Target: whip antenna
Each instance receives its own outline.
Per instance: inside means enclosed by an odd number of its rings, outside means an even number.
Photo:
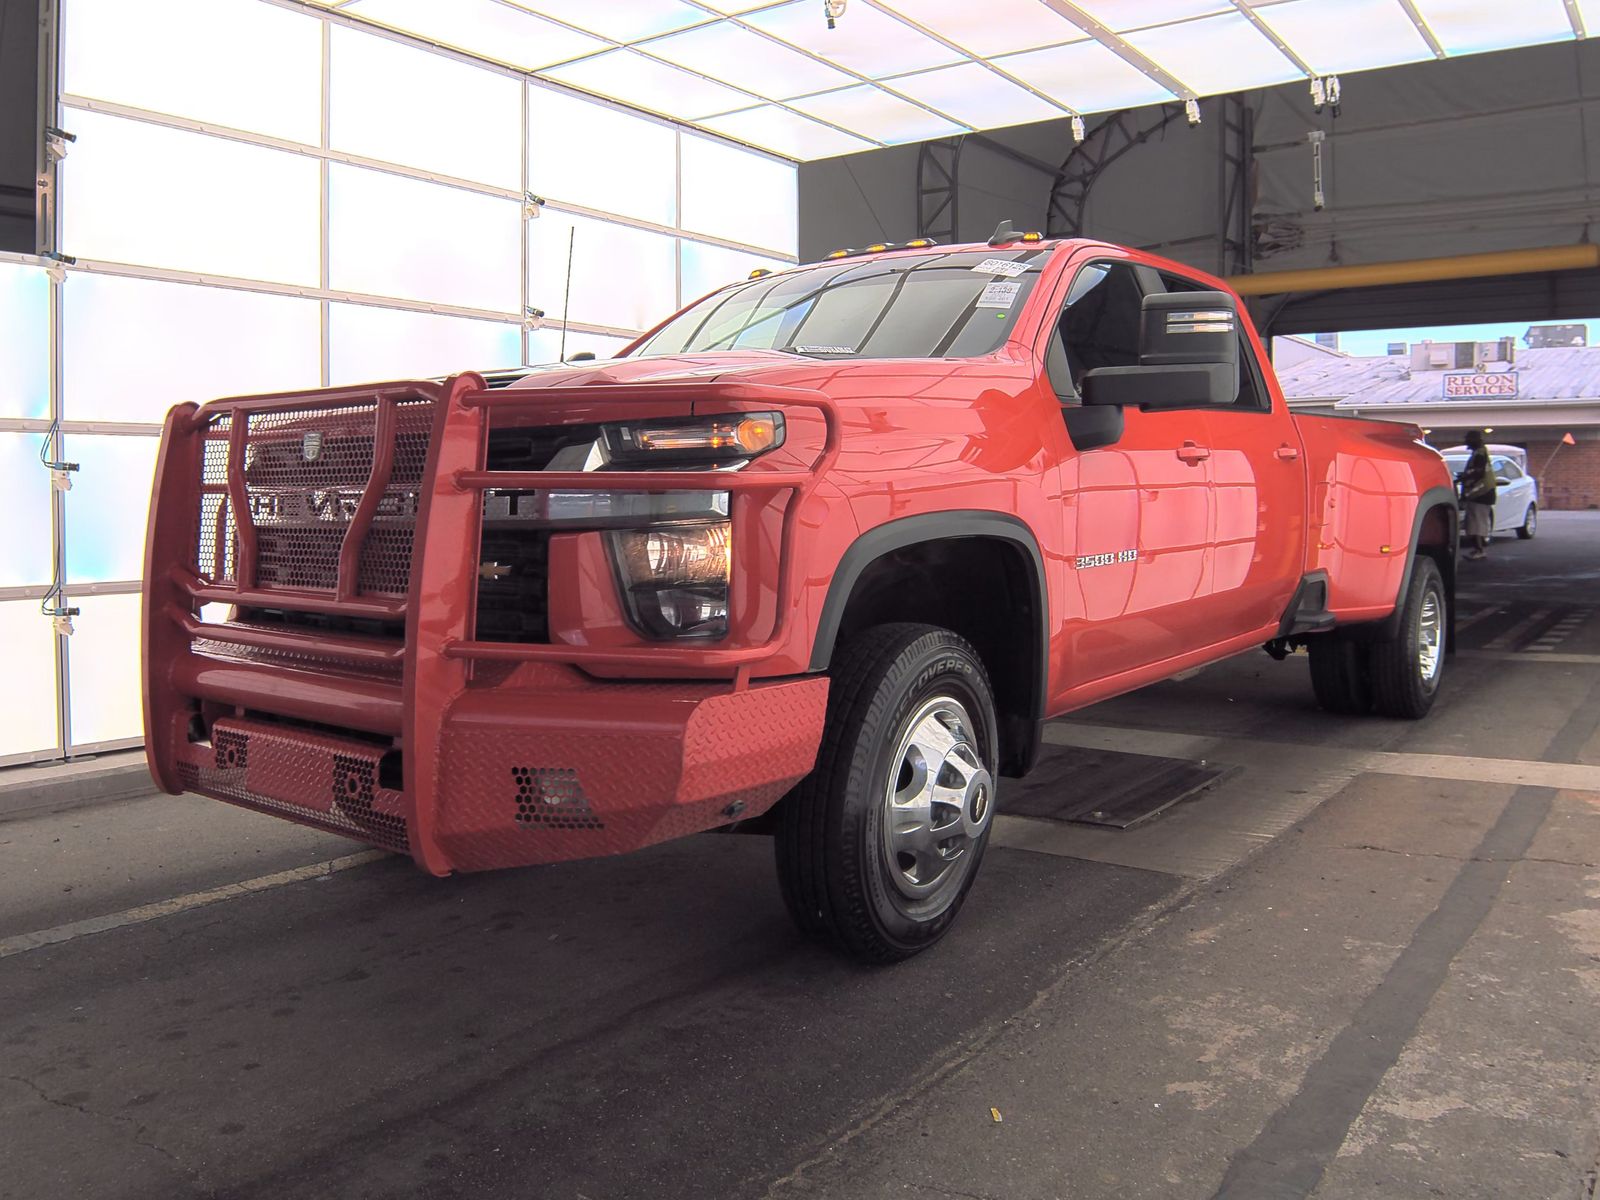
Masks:
[[[569,228],[569,249],[566,268],[561,329],[558,356],[559,361],[565,362],[565,341],[567,329],[574,245],[575,241],[575,226]]]

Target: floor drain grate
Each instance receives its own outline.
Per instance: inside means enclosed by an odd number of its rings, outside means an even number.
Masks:
[[[1239,768],[1201,762],[1197,763],[1155,756],[1069,747],[1045,747],[1028,779],[1010,784],[1003,795],[1002,810],[1009,815],[1056,820],[1125,830],[1216,784]]]

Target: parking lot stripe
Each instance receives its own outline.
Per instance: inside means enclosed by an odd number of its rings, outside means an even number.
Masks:
[[[388,851],[368,850],[342,857],[152,903],[100,916],[0,939],[0,959],[89,935],[155,920],[207,905],[326,876],[393,856]]]
[[[1536,657],[1530,659],[1527,654],[1513,651],[1461,650],[1456,652],[1458,657],[1527,663],[1582,665],[1600,665],[1600,654],[1588,654],[1550,651],[1536,646],[1530,649],[1538,652]]]
[[[1551,609],[1540,608],[1487,643],[1485,649],[1502,650],[1516,648],[1522,638],[1551,616]]]
[[[1210,789],[1199,802],[1181,804],[1164,812],[1160,819],[1119,830],[1006,814],[1003,793],[992,839],[995,846],[1117,865],[1193,879],[1207,879],[1226,871],[1311,814],[1318,806],[1353,781],[1359,771],[1351,764],[1296,757],[1288,761],[1277,746],[1243,764],[1247,767],[1271,760],[1271,771],[1247,769]],[[1165,757],[1204,760],[1217,739],[1178,734],[1149,734],[1138,730],[1137,752]],[[1072,733],[1094,730],[1105,732],[1104,727],[1053,726],[1046,729],[1046,740],[1069,745],[1056,730]]]
[[[1327,769],[1488,783],[1600,792],[1600,766],[1500,758],[1313,746],[1257,739],[1217,738],[1116,727],[1066,723],[1048,725],[1043,738],[1053,744],[1112,751],[1133,751],[1165,757],[1196,760],[1207,759],[1246,765],[1283,761],[1288,753],[1297,762],[1318,764]]]
[[[1504,607],[1497,605],[1492,605],[1468,615],[1458,616],[1455,626],[1457,635],[1483,621],[1504,611]]]

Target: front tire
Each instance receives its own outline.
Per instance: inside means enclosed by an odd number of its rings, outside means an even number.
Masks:
[[[1528,540],[1535,537],[1537,529],[1537,503],[1530,503],[1526,511],[1523,525],[1516,530],[1519,539]]]
[[[882,963],[908,958],[939,941],[951,926],[979,869],[992,824],[999,741],[992,692],[983,664],[970,644],[952,632],[928,625],[890,624],[866,631],[838,650],[829,698],[827,722],[816,768],[783,803],[774,845],[781,891],[791,915],[803,932],[821,935],[855,958]]]

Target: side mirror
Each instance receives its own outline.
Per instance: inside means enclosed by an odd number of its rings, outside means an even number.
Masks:
[[[570,356],[566,361],[570,363],[589,361],[595,361],[597,357],[594,351],[579,351]]]
[[[1238,326],[1237,301],[1225,292],[1153,293],[1143,298],[1139,366],[1097,368],[1086,373],[1083,380],[1083,404],[1090,405],[1137,406],[1147,411],[1233,405],[1239,395]]]
[[[1511,482],[1508,478],[1500,477],[1496,481],[1498,486],[1503,487],[1510,486]]]

